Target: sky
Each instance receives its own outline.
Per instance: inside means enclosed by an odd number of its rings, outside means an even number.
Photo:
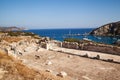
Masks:
[[[105,24],[112,22],[120,21],[120,0],[0,0],[0,26],[5,26],[9,27],[10,26],[25,27],[29,29],[43,29],[60,28],[94,28],[99,27]]]

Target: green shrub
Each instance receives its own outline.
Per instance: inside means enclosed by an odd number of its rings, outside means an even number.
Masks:
[[[79,43],[81,41],[79,39],[71,38],[65,38],[64,41],[71,42],[75,42]]]
[[[29,32],[16,31],[11,31],[7,32],[9,34],[7,35],[14,36],[21,36],[19,35],[24,36],[35,36],[36,34]]]

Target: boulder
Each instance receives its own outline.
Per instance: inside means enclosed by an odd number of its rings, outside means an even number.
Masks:
[[[66,77],[67,75],[67,73],[63,71],[62,71],[56,75],[58,75],[58,76],[62,77]]]
[[[47,65],[51,65],[52,63],[53,62],[49,61],[45,64]]]
[[[46,69],[46,72],[52,72],[52,70],[48,69]]]
[[[68,58],[72,58],[73,56],[72,55],[68,55]]]

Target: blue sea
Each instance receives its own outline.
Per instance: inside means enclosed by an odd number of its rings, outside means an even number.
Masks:
[[[83,38],[87,38],[93,41],[107,44],[112,44],[117,41],[117,38],[115,37],[107,37],[103,36],[105,37],[101,36],[95,36],[89,35],[85,36],[80,34],[85,34],[90,32],[94,29],[92,28],[86,28],[88,29],[84,28],[86,29],[37,29],[25,30],[25,32],[32,32],[39,35],[40,36],[49,37],[56,40],[62,41],[66,38],[72,38],[81,39],[82,41]]]

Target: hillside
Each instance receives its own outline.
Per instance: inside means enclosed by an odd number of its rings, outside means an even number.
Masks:
[[[93,35],[104,36],[120,36],[120,21],[116,22],[114,22],[106,24],[96,29],[95,29],[91,32],[89,33]]]

